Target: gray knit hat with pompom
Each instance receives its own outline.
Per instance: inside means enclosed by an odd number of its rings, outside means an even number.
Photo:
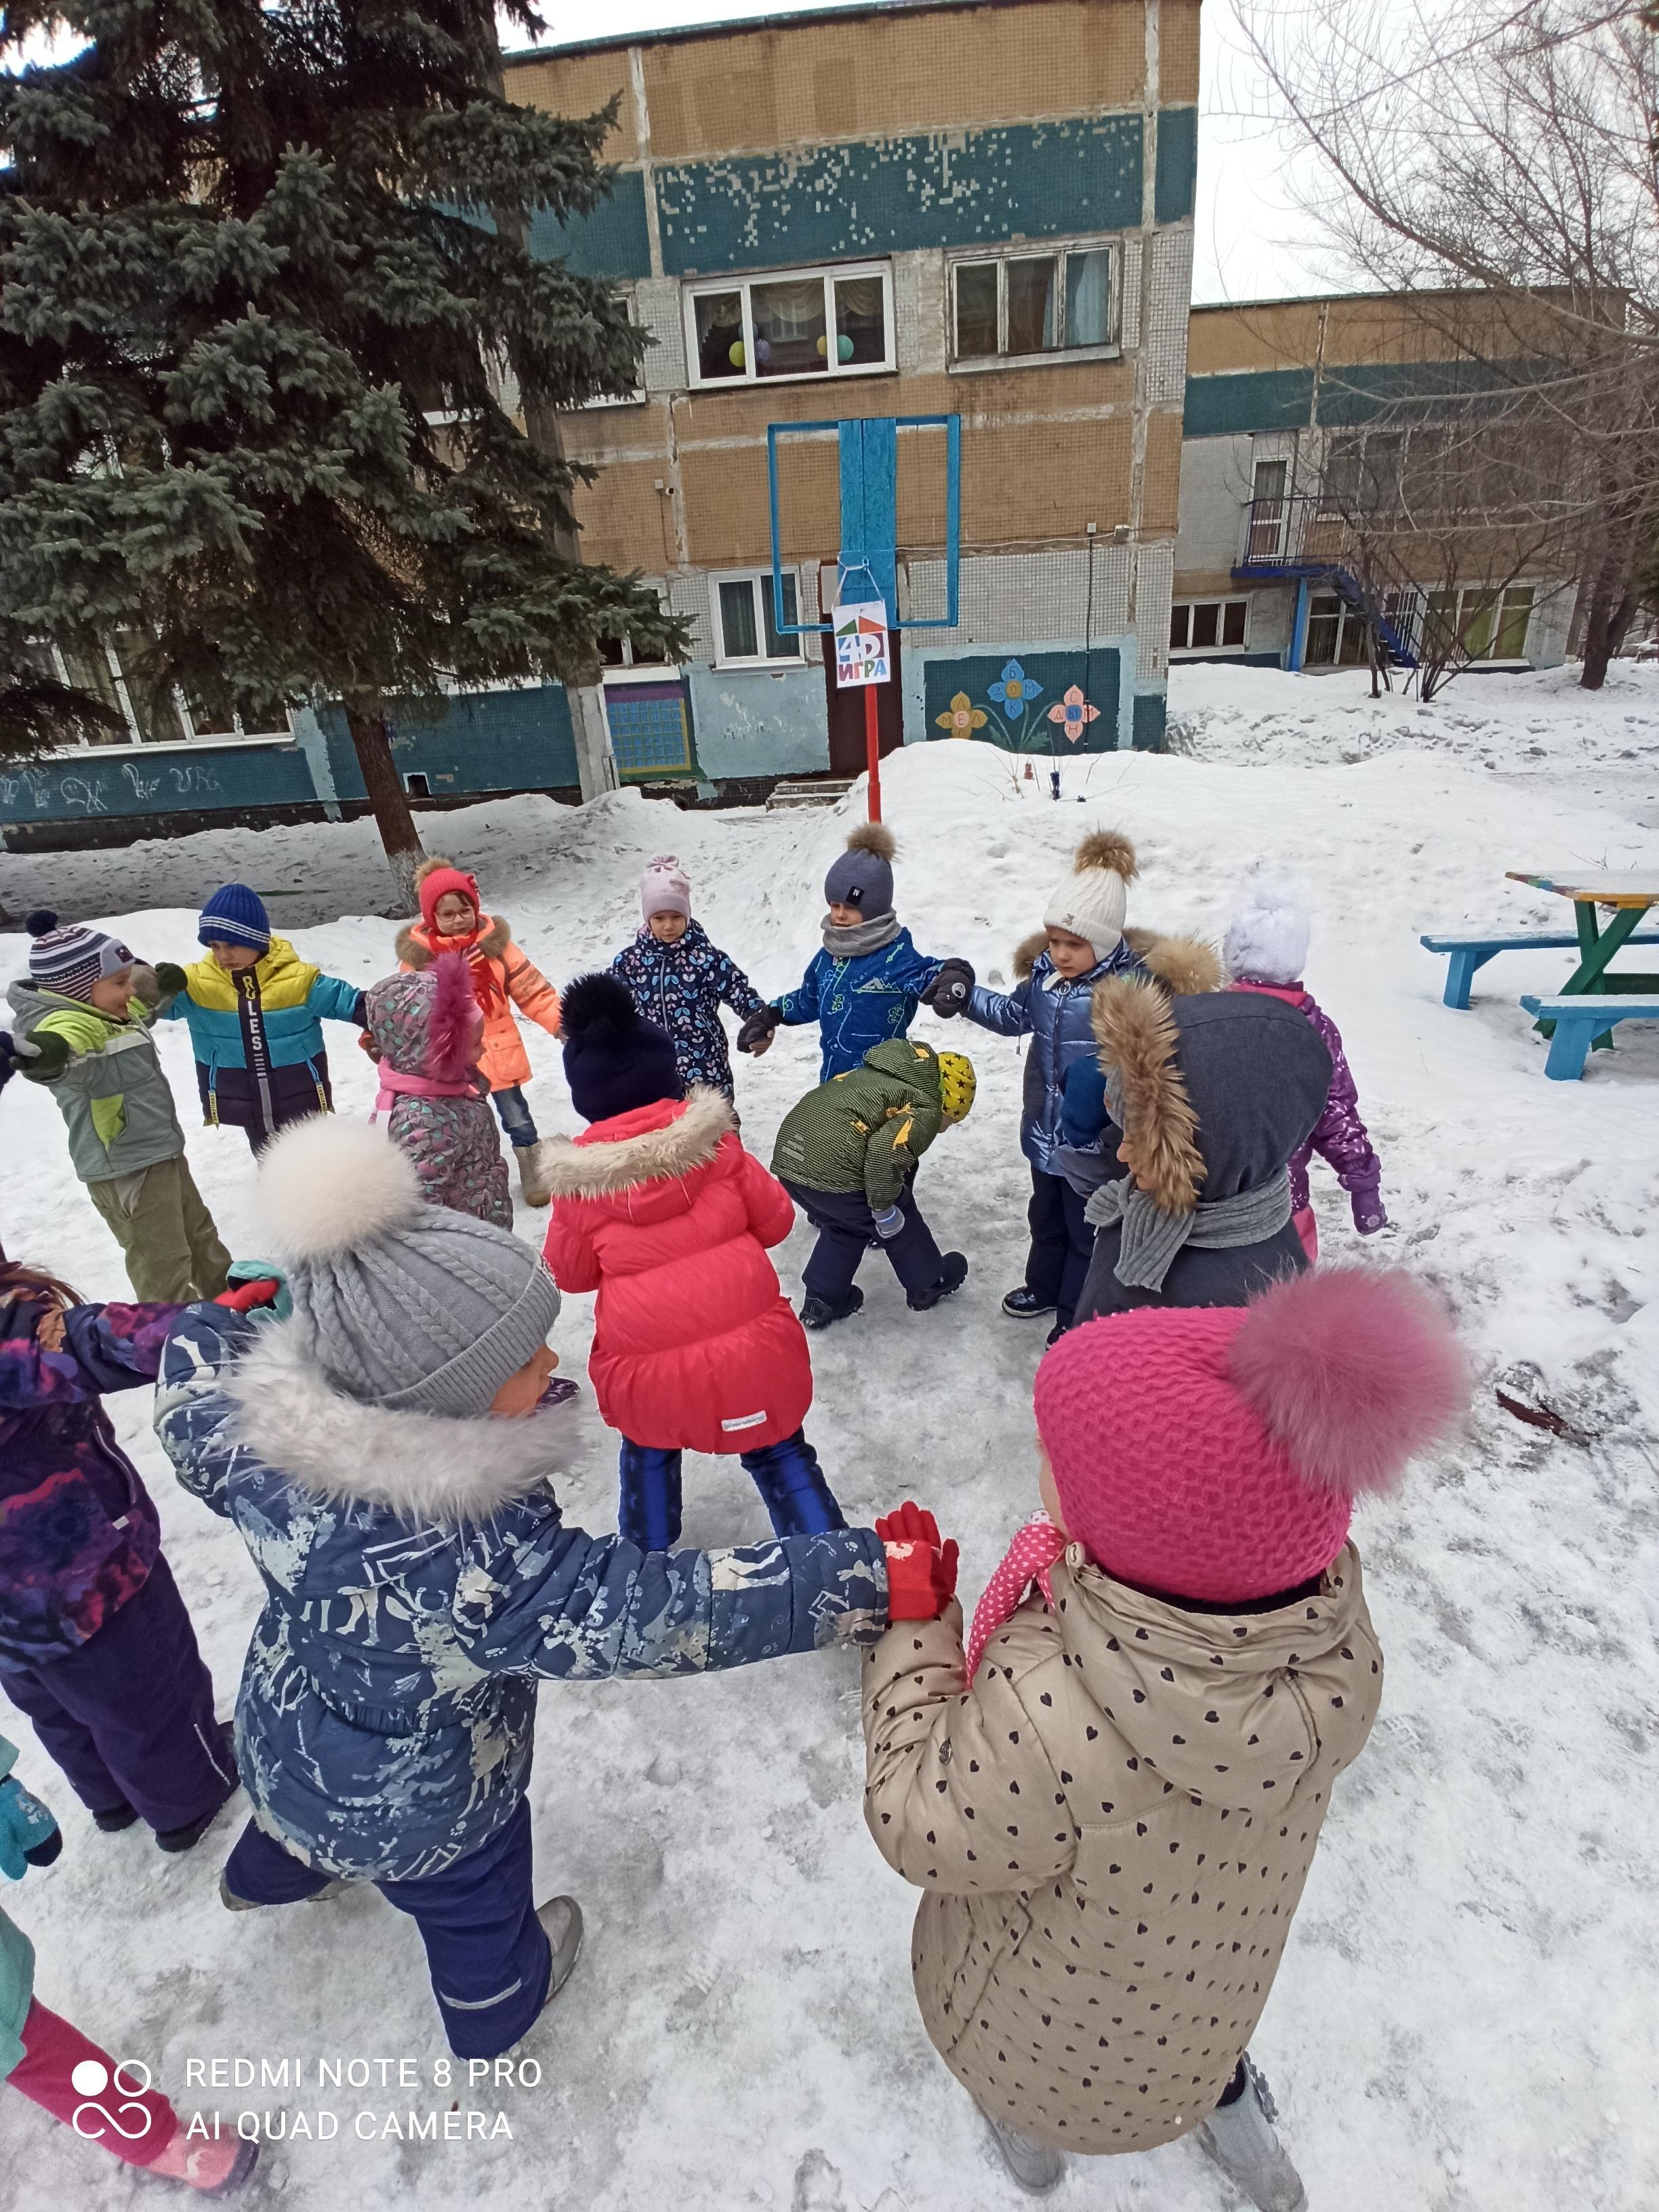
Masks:
[[[424,1203],[414,1167],[380,1128],[319,1115],[289,1126],[265,1148],[258,1176],[258,1202],[271,1252],[286,1271],[296,1320],[311,1330],[317,1360],[339,1389],[361,1403],[441,1415],[484,1414],[500,1388],[544,1345],[560,1310],[559,1292],[538,1254],[511,1234],[475,1218]]]

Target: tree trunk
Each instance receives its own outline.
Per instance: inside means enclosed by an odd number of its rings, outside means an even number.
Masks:
[[[1636,610],[1635,596],[1627,586],[1616,601],[1604,598],[1599,588],[1586,625],[1581,688],[1594,690],[1602,688],[1611,659],[1620,650]]]
[[[416,910],[414,876],[425,856],[405,791],[391,753],[390,733],[381,700],[372,696],[345,705],[347,724],[368,799],[374,815],[398,898],[397,912],[403,916]]]

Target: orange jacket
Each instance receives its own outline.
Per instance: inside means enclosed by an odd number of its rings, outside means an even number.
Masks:
[[[531,1066],[508,1000],[551,1036],[560,1034],[559,995],[537,968],[515,947],[506,919],[480,915],[478,933],[471,939],[433,938],[422,923],[409,924],[398,933],[395,948],[403,971],[423,970],[439,951],[464,951],[473,965],[488,965],[496,988],[485,1008],[481,1066],[492,1092],[523,1085],[531,1079]]]

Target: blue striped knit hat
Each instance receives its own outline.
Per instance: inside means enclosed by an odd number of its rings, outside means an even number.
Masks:
[[[221,887],[206,902],[199,915],[198,940],[205,945],[216,941],[254,948],[262,952],[270,950],[270,931],[268,913],[257,893],[241,883],[230,883]]]
[[[69,998],[87,1000],[94,986],[105,977],[136,963],[136,956],[124,943],[85,925],[58,927],[56,914],[43,909],[29,914],[25,924],[33,939],[29,958],[30,980],[43,989]]]

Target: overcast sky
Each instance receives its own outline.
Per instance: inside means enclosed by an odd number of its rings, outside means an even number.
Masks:
[[[1194,298],[1199,301],[1259,298],[1341,289],[1291,204],[1285,179],[1291,162],[1273,125],[1271,96],[1243,47],[1231,0],[1206,0],[1202,12],[1203,74]],[[540,0],[551,41],[559,43],[698,22],[779,15],[836,3],[831,0]],[[508,45],[523,46],[522,36],[508,35]]]

